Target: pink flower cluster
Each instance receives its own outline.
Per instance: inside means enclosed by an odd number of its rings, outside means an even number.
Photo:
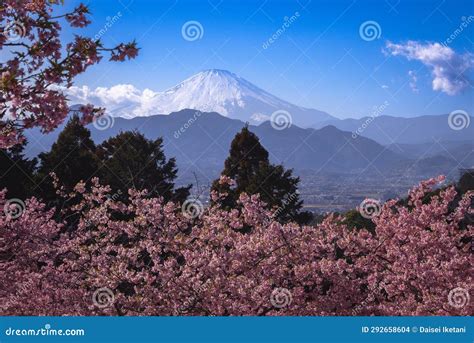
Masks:
[[[68,105],[66,97],[62,91],[63,88],[72,86],[74,78],[101,60],[103,51],[109,53],[112,61],[122,61],[136,57],[138,52],[135,42],[123,43],[112,49],[105,48],[100,41],[78,36],[70,43],[64,44],[59,40],[63,22],[75,28],[86,27],[90,22],[87,18],[89,11],[85,5],[81,4],[70,13],[54,16],[57,11],[56,5],[62,5],[61,0],[3,0],[0,9],[0,21],[6,29],[0,33],[0,51],[11,58],[0,65],[0,131],[4,131],[5,127],[9,127],[8,134],[0,134],[0,148],[7,148],[22,141],[22,133],[25,128],[40,127],[43,132],[49,132],[61,124],[71,110]],[[85,117],[90,116],[90,111],[87,113],[79,111]],[[98,115],[101,109],[94,109],[94,114]],[[89,106],[83,108],[89,110]]]
[[[469,300],[473,271],[473,260],[470,242],[473,226],[460,230],[460,222],[468,212],[472,194],[467,194],[452,208],[456,192],[453,187],[447,187],[428,201],[423,201],[425,195],[438,180],[428,180],[409,192],[409,205],[405,207],[392,200],[384,204],[379,215],[374,221],[376,225],[375,236],[365,230],[354,230],[344,226],[340,217],[332,215],[316,226],[302,226],[292,223],[283,225],[270,219],[272,214],[265,209],[258,195],[241,195],[239,209],[225,210],[216,205],[209,207],[197,218],[188,218],[175,203],[164,203],[160,198],[145,198],[146,192],[129,191],[130,203],[116,202],[110,195],[110,189],[94,180],[91,189],[80,183],[72,195],[75,205],[68,210],[78,218],[72,230],[67,222],[57,223],[53,218],[54,210],[45,210],[45,205],[33,198],[27,201],[24,213],[17,219],[2,213],[0,217],[0,267],[2,278],[0,285],[0,315],[319,315],[471,315],[474,308]],[[454,289],[465,289],[467,300],[462,306],[450,300],[450,291]],[[5,192],[0,192],[0,208],[6,203]]]

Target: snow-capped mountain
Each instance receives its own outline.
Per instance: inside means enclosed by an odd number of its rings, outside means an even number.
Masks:
[[[318,122],[332,118],[328,113],[300,107],[287,102],[274,96],[235,74],[225,70],[211,69],[199,73],[185,80],[176,86],[155,96],[157,109],[161,110],[161,113],[169,113],[187,108],[208,112],[216,112],[227,117],[255,123],[268,120],[275,111],[287,111],[291,116],[295,124],[306,126]]]
[[[130,85],[118,85],[111,88],[99,88],[92,90],[86,87],[80,88],[74,87],[70,91],[71,100],[81,103],[89,102],[106,108],[110,115],[128,118],[161,114],[167,114],[185,109],[193,109],[205,112],[216,112],[226,117],[237,119],[254,124],[269,120],[275,111],[284,111],[290,114],[292,122],[296,125],[306,127],[328,120],[335,119],[326,112],[300,107],[278,98],[231,72],[224,70],[212,69],[203,71],[194,75],[175,86],[163,92],[156,92],[146,89],[142,92]]]

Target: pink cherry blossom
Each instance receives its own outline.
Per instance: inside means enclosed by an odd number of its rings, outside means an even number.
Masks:
[[[409,205],[403,206],[396,200],[386,201],[375,221],[375,233],[347,228],[340,216],[330,215],[320,224],[313,226],[300,226],[294,223],[282,224],[270,219],[272,214],[256,195],[241,194],[239,209],[226,210],[216,205],[209,206],[199,218],[191,218],[183,214],[179,205],[165,202],[160,198],[146,198],[147,191],[129,190],[130,202],[125,204],[112,198],[110,187],[101,185],[95,178],[90,189],[80,182],[72,193],[62,196],[73,199],[73,206],[62,210],[62,220],[36,198],[27,199],[24,213],[15,219],[0,212],[0,269],[2,273],[0,315],[291,315],[471,315],[474,308],[469,299],[473,279],[471,243],[473,227],[461,228],[460,222],[471,210],[472,193],[465,194],[459,202],[454,187],[446,187],[426,202],[425,196],[441,179],[427,180],[409,192]],[[452,289],[463,289],[466,302],[455,307],[449,297]],[[7,201],[4,190],[0,195],[0,208],[4,207]],[[105,290],[108,296],[99,303],[95,297]],[[76,214],[75,220],[71,222],[71,214]],[[275,291],[279,297],[275,303]]]
[[[3,0],[0,10],[0,20],[14,29],[14,33],[4,31],[0,36],[0,52],[11,58],[0,64],[0,129],[2,133],[7,121],[13,122],[8,131],[0,136],[0,148],[7,148],[21,142],[24,129],[35,127],[40,127],[43,132],[49,132],[61,124],[72,109],[68,106],[66,96],[61,90],[72,85],[76,76],[84,72],[91,66],[100,62],[103,53],[109,53],[113,61],[121,61],[137,57],[138,50],[135,42],[123,43],[112,49],[103,47],[101,42],[77,35],[72,42],[64,43],[59,39],[64,22],[74,28],[81,28],[91,23],[88,19],[89,9],[82,3],[69,13],[60,14],[62,1],[56,0]],[[85,106],[86,112],[78,111],[84,116],[83,122],[91,121],[91,113],[98,116],[100,109],[91,110]]]

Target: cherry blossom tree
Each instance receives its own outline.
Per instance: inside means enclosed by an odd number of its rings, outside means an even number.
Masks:
[[[0,66],[0,148],[7,148],[22,141],[24,128],[40,127],[43,132],[49,132],[61,124],[71,109],[68,105],[63,89],[73,85],[74,78],[102,59],[104,53],[109,54],[112,61],[122,61],[136,57],[138,52],[135,42],[123,43],[111,48],[104,47],[101,41],[76,35],[73,41],[65,44],[59,38],[63,26],[68,25],[73,28],[81,28],[91,24],[87,17],[89,9],[82,3],[69,13],[59,14],[63,0],[3,0],[0,6],[0,50],[3,56],[7,56]],[[78,110],[84,123],[90,122],[94,117],[102,114],[103,110],[90,105],[83,105]]]
[[[71,211],[80,214],[74,230],[64,230],[64,224],[53,221],[51,210],[34,198],[28,200],[20,216],[5,199],[5,192],[0,193],[0,206],[7,209],[0,215],[0,270],[4,276],[0,286],[0,315],[471,315],[474,308],[470,300],[473,270],[471,246],[472,226],[462,231],[458,223],[469,213],[472,194],[468,193],[453,207],[456,190],[448,186],[428,201],[423,197],[442,179],[433,179],[422,183],[410,192],[408,206],[403,206],[395,200],[384,204],[378,217],[374,218],[375,234],[363,229],[355,230],[346,226],[341,217],[332,215],[316,226],[301,226],[295,223],[282,224],[273,220],[270,212],[257,195],[241,195],[237,209],[225,209],[216,204],[200,212],[186,213],[189,209],[159,198],[146,198],[146,192],[129,191],[130,202],[126,204],[116,200],[109,187],[100,185],[96,178],[89,190],[84,183],[78,184],[73,193],[62,196],[75,200]],[[213,199],[227,196],[213,192]],[[223,176],[220,182],[228,183],[233,181]]]

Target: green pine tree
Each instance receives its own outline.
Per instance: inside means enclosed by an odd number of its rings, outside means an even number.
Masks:
[[[98,146],[97,154],[104,164],[103,173],[103,182],[111,186],[114,191],[126,196],[128,189],[133,188],[141,190],[147,189],[150,197],[157,197],[162,196],[165,201],[172,201],[183,202],[188,197],[191,186],[183,187],[176,189],[174,181],[177,176],[176,160],[173,158],[167,160],[163,150],[163,142],[162,138],[151,140],[147,139],[142,133],[127,131],[109,139]]]
[[[99,176],[99,161],[96,155],[96,147],[90,136],[90,131],[84,127],[77,116],[73,116],[68,122],[49,152],[39,154],[41,162],[37,175],[38,189],[39,196],[48,201],[57,199],[50,175],[53,171],[57,176],[61,184],[68,192],[72,190],[77,183],[82,180],[86,182],[95,176]]]
[[[469,191],[473,191],[474,189],[474,169],[469,169],[471,170],[467,170],[463,171],[458,183],[458,188],[462,195]]]
[[[268,153],[260,143],[258,137],[245,126],[235,137],[232,142],[229,156],[225,162],[224,169],[221,174],[229,177],[236,182],[236,186],[231,188],[225,185],[220,185],[217,179],[213,182],[212,189],[219,192],[227,192],[228,196],[222,200],[222,205],[227,208],[233,208],[237,206],[237,201],[241,193],[254,194],[260,194],[261,198],[273,212],[275,218],[282,222],[295,221],[301,223],[305,223],[311,220],[311,214],[308,212],[301,212],[302,204],[298,190],[299,178],[292,176],[292,170],[285,170],[283,166],[279,165],[274,165],[269,162],[269,157]]]
[[[6,188],[8,198],[16,198],[25,199],[32,195],[31,193],[34,186],[34,173],[37,160],[35,159],[30,160],[24,157],[23,151],[26,145],[26,140],[23,144],[19,144],[14,146],[9,149],[0,149],[0,190]]]

